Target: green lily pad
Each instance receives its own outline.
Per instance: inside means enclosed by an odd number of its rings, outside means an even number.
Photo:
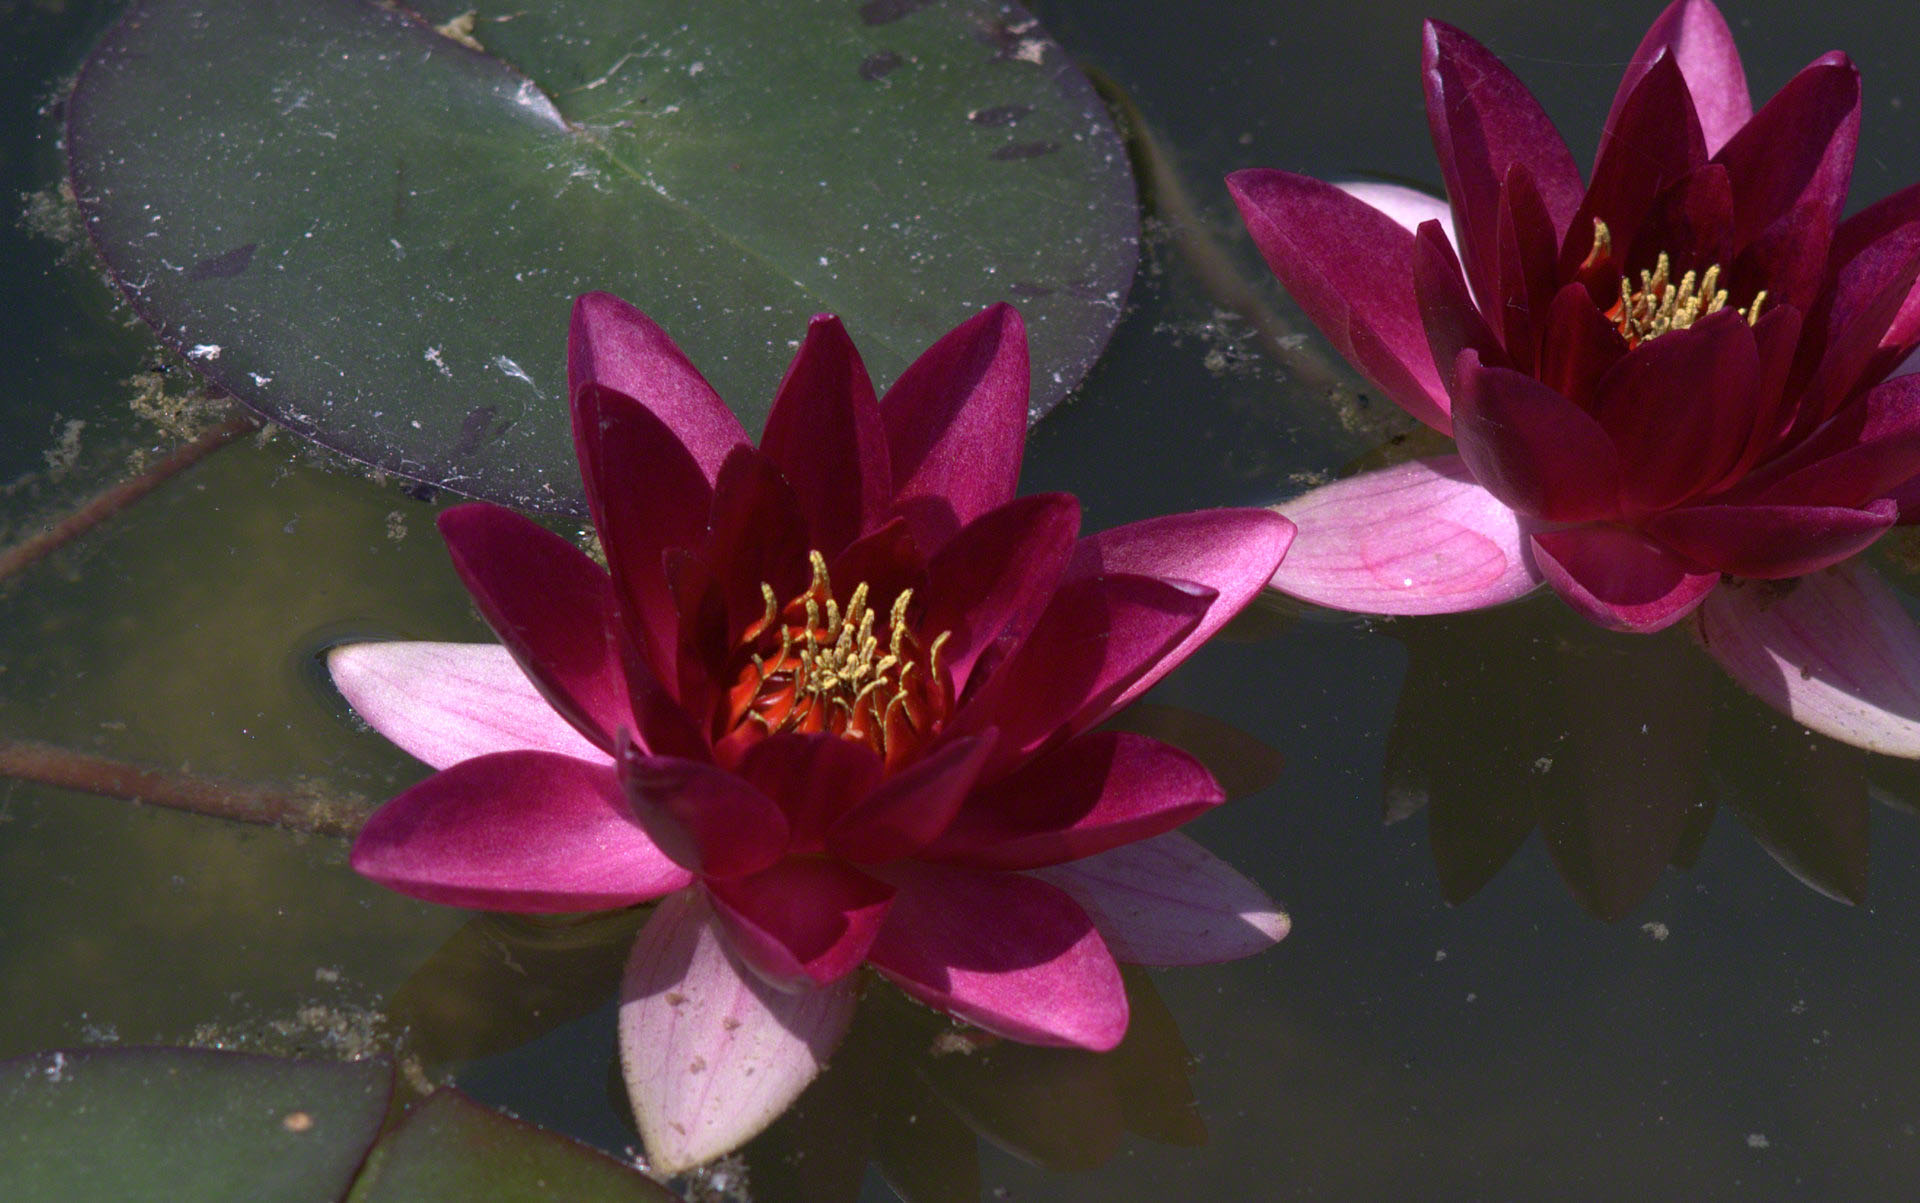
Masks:
[[[467,1203],[482,1199],[498,1203],[674,1203],[676,1196],[634,1170],[562,1136],[493,1112],[454,1090],[442,1088],[416,1107],[403,1125],[374,1149],[348,1203]]]
[[[98,1048],[51,1052],[0,1062],[0,1197],[12,1203],[169,1203],[185,1199],[203,1203],[314,1203],[343,1197],[387,1110],[392,1075],[386,1062],[299,1062],[235,1053],[169,1048]]]
[[[1033,334],[1036,417],[1082,378],[1116,323],[1137,259],[1137,211],[1124,148],[1089,85],[1024,11],[983,0],[794,3],[790,0],[561,0],[488,4],[444,31],[370,0],[144,0],[108,33],[80,73],[68,112],[72,179],[94,241],[133,307],[212,379],[278,422],[358,459],[411,478],[533,509],[581,510],[564,399],[565,326],[572,296],[598,288],[626,296],[666,326],[753,430],[810,312],[839,312],[883,385],[947,328],[996,299],[1018,303]]]

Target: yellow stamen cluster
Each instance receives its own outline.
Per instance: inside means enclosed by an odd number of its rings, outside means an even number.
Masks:
[[[1712,264],[1702,273],[1689,270],[1676,282],[1671,279],[1671,266],[1668,254],[1660,251],[1653,271],[1642,270],[1637,288],[1627,276],[1621,276],[1619,300],[1607,315],[1630,345],[1636,345],[1669,332],[1688,328],[1702,317],[1727,307],[1728,292],[1718,287],[1721,267]],[[1588,260],[1596,263],[1611,255],[1611,239],[1605,223],[1595,219],[1594,249]],[[1768,293],[1764,290],[1757,293],[1750,305],[1737,311],[1752,325],[1757,322]]]
[[[884,634],[876,630],[877,612],[868,606],[868,584],[858,584],[843,610],[835,599],[824,557],[816,550],[809,555],[814,579],[801,600],[805,613],[781,625],[779,649],[770,656],[752,655],[755,694],[762,697],[791,699],[783,714],[768,714],[755,707],[745,715],[770,732],[793,730],[832,731],[873,742],[884,755],[889,722],[897,713],[912,714],[911,684],[918,670],[937,681],[940,651],[952,632],[943,632],[930,646],[923,670],[906,621],[913,590],[904,590],[892,605]],[[780,605],[770,585],[761,584],[767,612],[756,630],[764,632],[780,622]]]

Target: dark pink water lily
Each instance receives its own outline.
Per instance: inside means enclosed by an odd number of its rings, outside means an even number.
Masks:
[[[635,1113],[655,1164],[673,1170],[725,1153],[772,1120],[816,1072],[846,1029],[863,963],[930,1005],[1017,1041],[1106,1050],[1124,1034],[1128,1009],[1116,963],[1189,964],[1248,955],[1284,935],[1286,920],[1260,890],[1173,829],[1222,800],[1214,778],[1190,756],[1147,737],[1092,729],[1166,673],[1266,585],[1293,536],[1291,523],[1261,509],[1172,515],[1080,538],[1078,503],[1064,493],[1014,497],[1026,427],[1029,371],[1023,324],[1011,307],[989,308],[936,343],[879,400],[840,322],[816,317],[779,389],[758,447],[666,333],[616,297],[590,293],[575,305],[569,381],[579,462],[610,571],[527,518],[486,503],[451,508],[439,522],[456,566],[501,645],[374,643],[336,649],[329,664],[339,688],[368,723],[440,772],[383,806],[355,842],[353,867],[383,884],[430,901],[503,911],[565,913],[661,900],[637,940],[623,986],[619,1041]]]
[[[1458,453],[1344,479],[1285,506],[1301,536],[1273,584],[1304,599],[1359,612],[1418,614],[1472,609],[1518,597],[1544,581],[1586,617],[1619,630],[1653,631],[1692,615],[1706,647],[1743,683],[1805,724],[1869,748],[1920,757],[1920,637],[1884,584],[1854,558],[1920,503],[1920,375],[1889,377],[1920,343],[1920,187],[1841,219],[1860,124],[1859,76],[1842,54],[1819,57],[1755,113],[1726,22],[1709,0],[1678,0],[1659,17],[1631,60],[1584,182],[1560,135],[1519,80],[1472,38],[1437,21],[1426,24],[1423,64],[1428,115],[1450,204],[1404,189],[1372,185],[1343,188],[1272,169],[1237,172],[1228,183],[1266,260],[1303,309],[1356,367],[1411,414],[1455,440]]]

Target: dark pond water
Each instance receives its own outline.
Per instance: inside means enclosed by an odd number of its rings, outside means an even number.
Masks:
[[[1643,639],[1599,633],[1541,597],[1466,618],[1381,621],[1262,605],[1160,686],[1149,701],[1226,722],[1280,754],[1283,771],[1189,829],[1287,905],[1295,931],[1273,951],[1239,964],[1138,975],[1135,1038],[1112,1058],[1013,1050],[931,1058],[924,1017],[879,997],[837,1069],[744,1158],[754,1198],[1093,1199],[1884,1199],[1920,1191],[1920,1039],[1909,1015],[1920,984],[1920,771],[1809,735],[1730,686],[1679,631]],[[0,1056],[77,1043],[154,1041],[349,1055],[414,1022],[429,1064],[484,1100],[618,1153],[638,1144],[619,1106],[610,992],[631,916],[580,928],[514,926],[403,900],[352,875],[342,843],[9,780],[0,784]],[[239,441],[51,558],[0,584],[0,736],[206,775],[378,801],[422,772],[349,718],[317,668],[317,650],[356,635],[484,638],[433,532],[431,504],[282,437]],[[1531,84],[1585,161],[1624,60],[1660,4],[1292,3],[1175,5],[1056,0],[1033,5],[1056,38],[1130,97],[1193,211],[1268,307],[1297,322],[1233,221],[1220,176],[1241,165],[1437,184],[1417,83],[1419,18],[1434,14],[1477,34]],[[1079,492],[1093,528],[1195,506],[1275,502],[1378,451],[1405,428],[1377,405],[1334,420],[1317,394],[1265,355],[1175,228],[1182,201],[1161,188],[1130,307],[1106,355],[1074,397],[1032,433],[1023,489]],[[0,545],[158,455],[169,442],[129,401],[191,391],[129,319],[63,222],[51,105],[113,5],[0,2],[0,199],[26,216],[0,230]],[[1728,3],[1757,97],[1828,48],[1854,55],[1866,87],[1856,207],[1920,177],[1920,97],[1911,63],[1920,6]],[[1600,923],[1576,899],[1606,896],[1605,873],[1557,868],[1533,822],[1563,832],[1669,806],[1691,807],[1697,841],[1624,920]],[[1896,546],[1879,557],[1912,590]]]

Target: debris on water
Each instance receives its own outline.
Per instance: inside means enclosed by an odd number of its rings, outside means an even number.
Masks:
[[[1657,942],[1666,940],[1671,932],[1666,924],[1656,921],[1650,921],[1642,924],[1640,930],[1652,937]]]

